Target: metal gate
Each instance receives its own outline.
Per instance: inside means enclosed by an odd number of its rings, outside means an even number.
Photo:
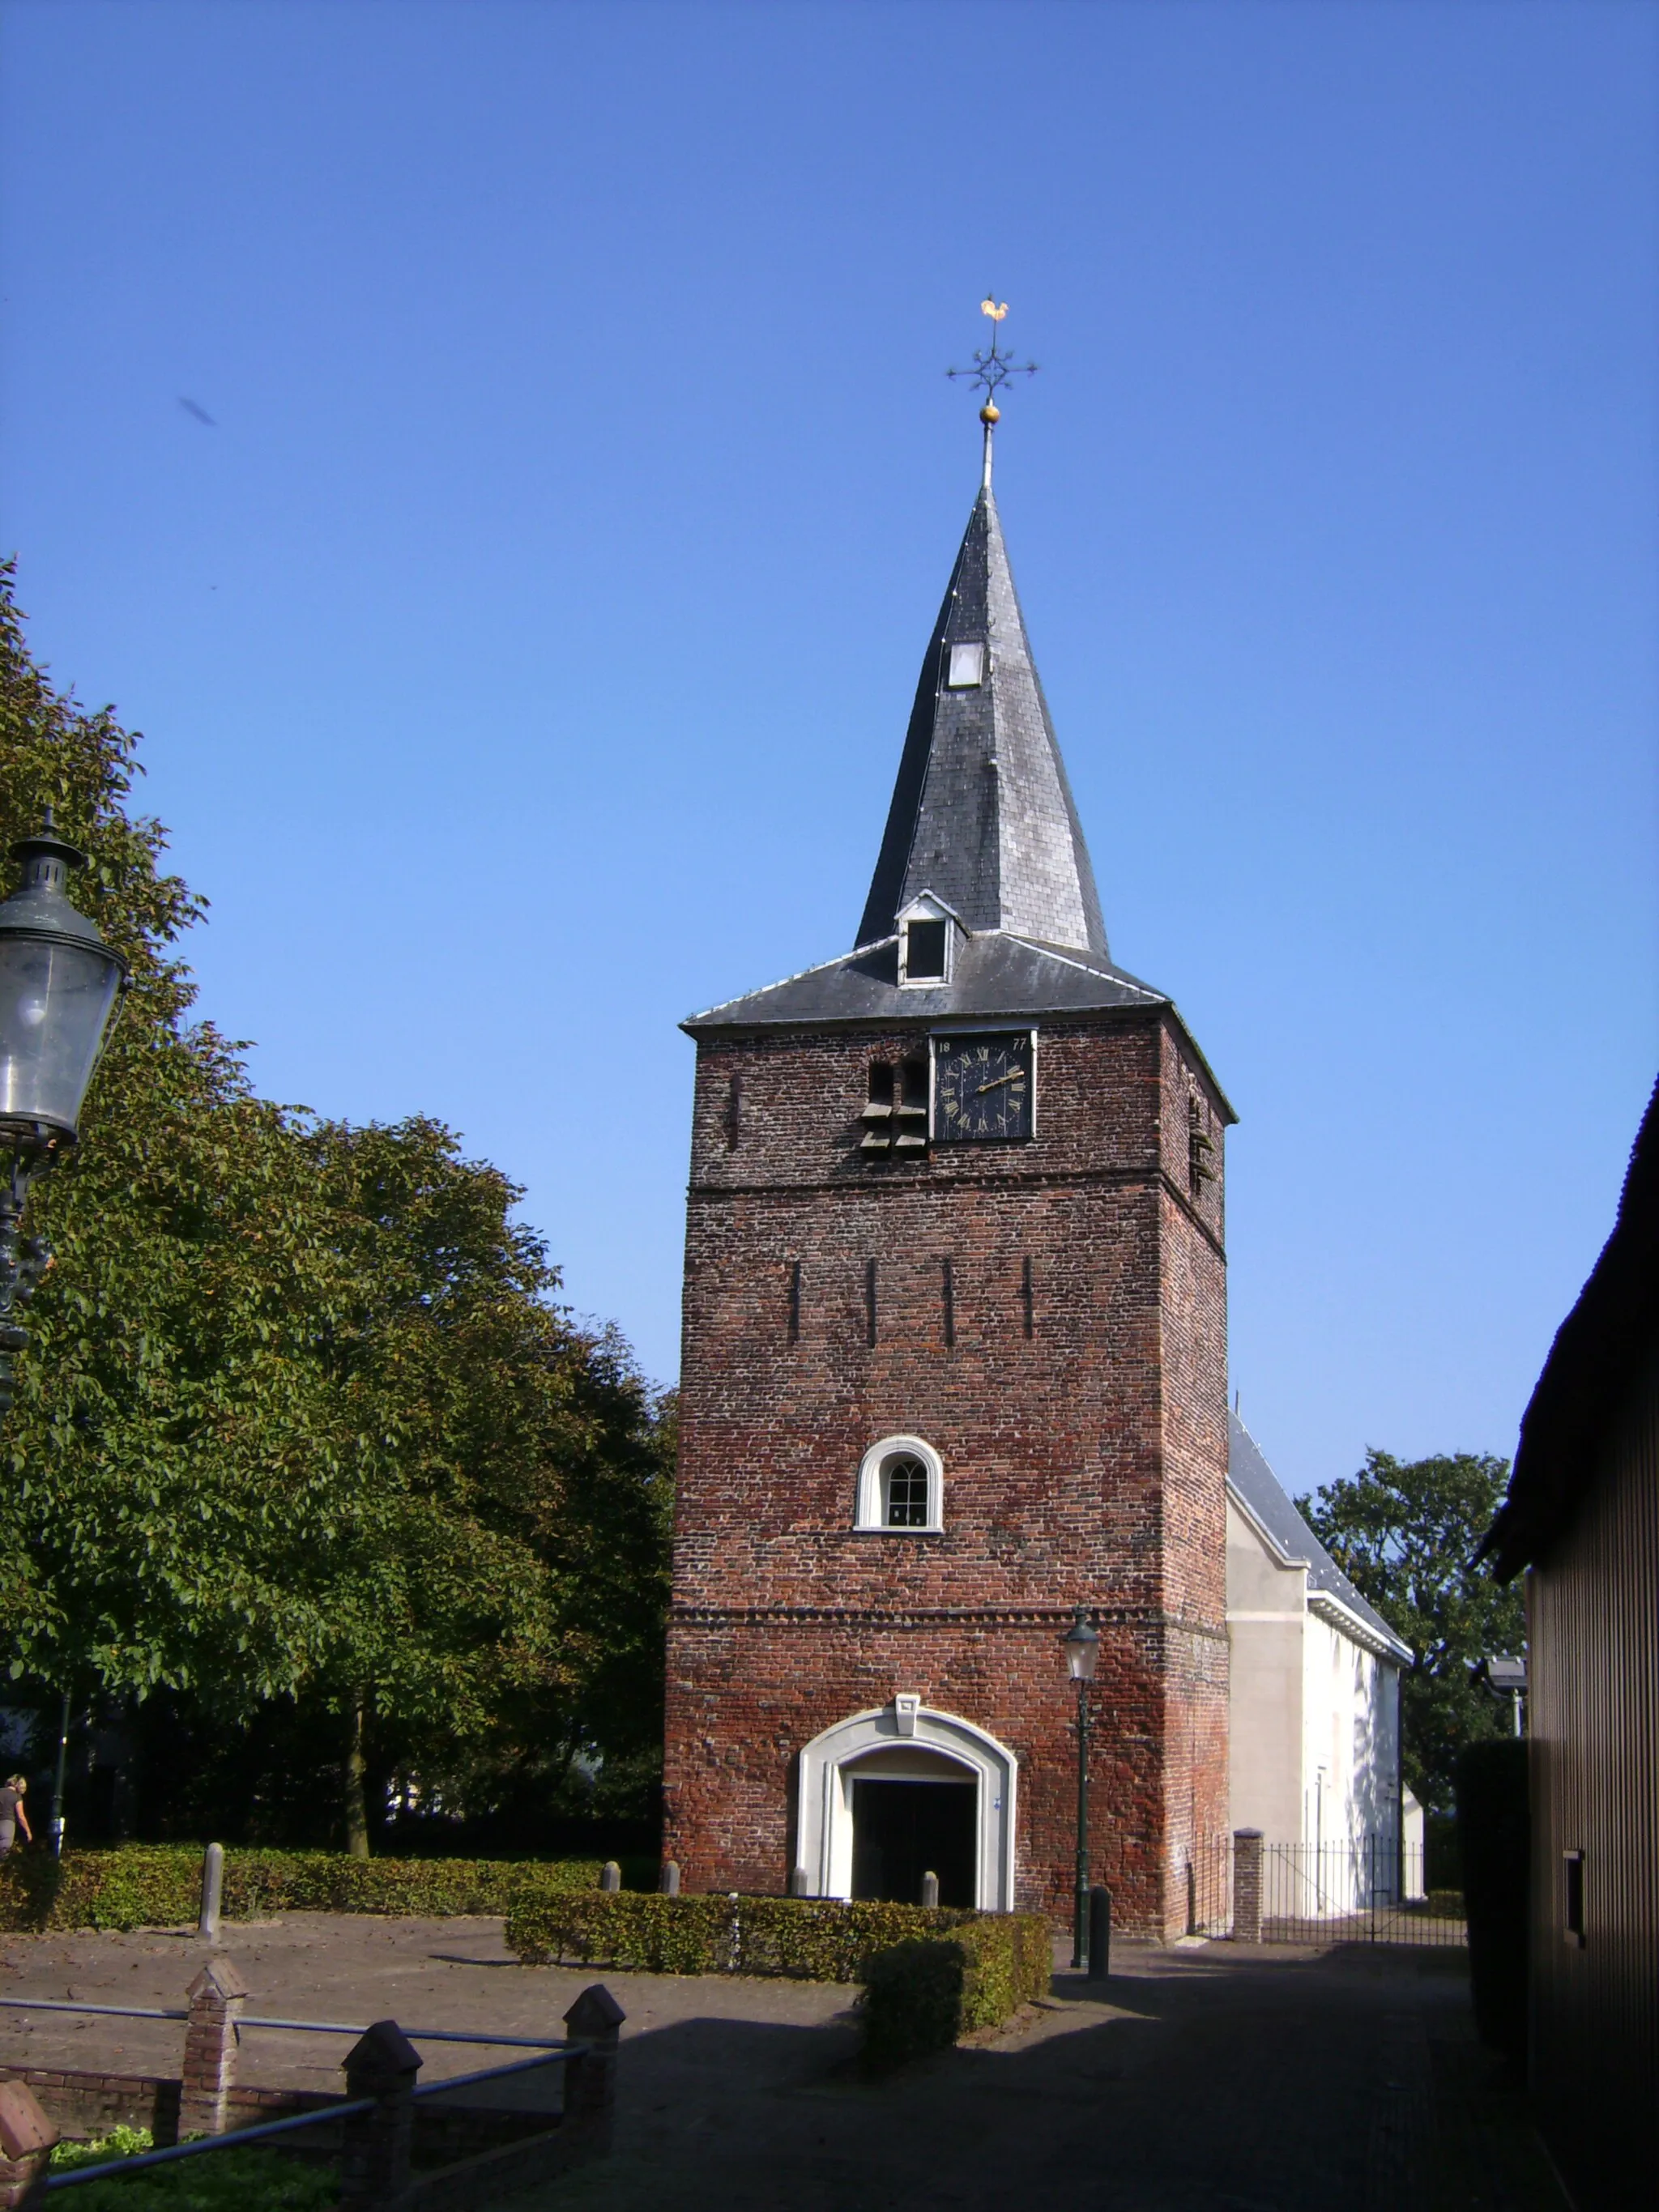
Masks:
[[[1353,1843],[1265,1844],[1262,1850],[1261,1934],[1266,1942],[1293,1943],[1365,1942],[1438,1947],[1464,1946],[1468,1939],[1461,1893],[1425,1889],[1423,1850],[1376,1837]]]

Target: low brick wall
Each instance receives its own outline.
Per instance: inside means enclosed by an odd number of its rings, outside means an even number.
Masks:
[[[64,2138],[95,2141],[121,2126],[149,2130],[158,2148],[177,2142],[181,2085],[179,2079],[56,2069],[0,2068],[0,2081],[22,2081],[32,2089]],[[416,2166],[428,2167],[472,2158],[556,2129],[562,2122],[558,2112],[444,2104],[432,2097],[415,2105],[413,2154]],[[237,2085],[227,2094],[226,2133],[304,2112],[322,2111],[343,2100],[337,2094]],[[297,2155],[333,2160],[339,2153],[342,2131],[322,2122],[292,2148]]]
[[[614,2107],[616,2049],[623,2012],[600,1984],[590,1986],[564,2016],[572,2047],[525,2067],[508,2066],[477,2082],[435,2083],[426,2097],[414,2094],[421,2058],[393,2021],[369,2027],[345,2058],[346,2094],[237,2083],[237,2017],[246,1990],[232,1961],[219,1955],[192,1982],[181,2076],[158,2077],[87,2069],[0,2066],[0,2084],[16,2083],[33,2094],[21,2101],[37,2130],[48,2125],[63,2139],[95,2141],[120,2126],[147,2130],[161,2148],[195,2132],[224,2137],[265,2122],[314,2112],[318,2124],[271,2141],[272,2150],[301,2162],[337,2167],[343,2199],[361,2209],[396,2205],[400,2212],[484,2212],[503,2192],[550,2179],[609,2149]],[[562,2110],[544,2104],[549,2069],[560,2072]],[[33,2185],[27,2160],[13,2179],[18,2192]],[[373,2106],[332,2117],[331,2109],[368,2098]],[[0,2205],[14,2201],[0,2175]]]
[[[179,2080],[81,2070],[0,2066],[0,2081],[15,2081],[29,2087],[64,2136],[90,2141],[107,2135],[118,2126],[149,2130],[159,2148],[176,2142],[181,2086]]]

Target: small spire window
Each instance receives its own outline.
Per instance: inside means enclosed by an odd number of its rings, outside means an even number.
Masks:
[[[946,683],[950,689],[975,688],[983,685],[988,650],[982,641],[952,643],[949,648]]]
[[[935,988],[951,982],[954,950],[959,927],[950,908],[931,893],[922,892],[897,916],[898,953],[896,978],[901,987]]]
[[[943,920],[918,920],[911,921],[906,927],[906,980],[912,982],[931,980],[945,981],[946,971],[948,923]]]

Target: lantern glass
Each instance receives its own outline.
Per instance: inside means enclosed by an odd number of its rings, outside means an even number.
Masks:
[[[1062,1639],[1071,1679],[1088,1683],[1095,1679],[1101,1640],[1098,1634],[1079,1614],[1071,1629]]]
[[[45,1125],[74,1140],[82,1104],[94,1067],[121,975],[120,960],[103,944],[8,932],[0,934],[0,1133],[9,1125]]]

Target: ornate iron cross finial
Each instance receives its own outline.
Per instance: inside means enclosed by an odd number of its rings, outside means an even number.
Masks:
[[[1038,365],[1033,362],[1018,363],[1000,347],[1000,325],[1009,312],[1007,302],[998,303],[993,292],[981,302],[981,313],[992,320],[994,326],[989,347],[974,353],[972,368],[950,368],[945,373],[951,379],[966,378],[986,395],[980,418],[989,428],[1000,419],[1000,410],[996,404],[996,392],[1012,375],[1036,374]]]

